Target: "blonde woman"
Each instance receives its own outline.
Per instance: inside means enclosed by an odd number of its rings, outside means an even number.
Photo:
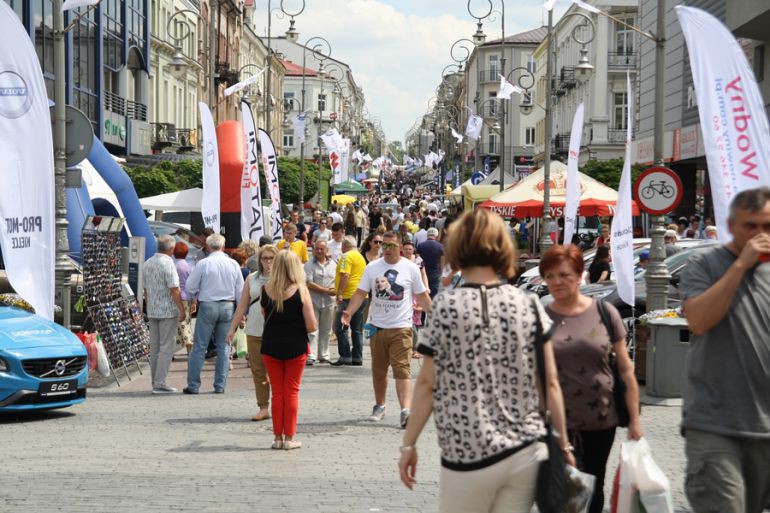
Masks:
[[[271,385],[273,395],[272,410],[274,436],[273,449],[297,449],[301,447],[301,442],[295,440],[298,409],[299,387],[309,351],[308,334],[318,329],[311,297],[306,284],[306,278],[300,258],[292,251],[279,251],[275,258],[270,276],[263,288],[260,301],[265,322],[263,333],[261,352]]]
[[[257,253],[259,265],[258,271],[249,275],[244,285],[242,293],[227,336],[226,341],[230,343],[244,316],[247,316],[245,329],[247,340],[248,359],[255,387],[256,397],[259,411],[251,420],[260,421],[270,418],[269,402],[270,398],[270,385],[261,352],[264,323],[260,302],[263,285],[268,281],[275,258],[279,252],[274,245],[264,245]]]

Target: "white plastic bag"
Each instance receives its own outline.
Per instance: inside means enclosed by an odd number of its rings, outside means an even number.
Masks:
[[[593,494],[596,479],[593,475],[582,472],[574,467],[567,465],[568,481],[568,503],[564,506],[564,511],[570,513],[587,513]]]
[[[650,448],[647,440],[643,438],[638,441],[630,441],[621,443],[620,462],[616,477],[616,482],[613,487],[612,513],[636,513],[641,510],[650,513],[673,513],[673,505],[670,490],[670,484],[667,478],[653,460]]]
[[[109,376],[111,372],[108,357],[103,343],[100,337],[97,336],[97,367],[96,369],[99,374],[105,377]]]

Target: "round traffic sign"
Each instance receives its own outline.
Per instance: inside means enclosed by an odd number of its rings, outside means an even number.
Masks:
[[[476,171],[478,172],[473,173],[471,177],[471,184],[476,185],[483,181],[486,177],[485,173],[480,172]]]
[[[337,113],[335,112],[331,112],[330,114],[330,118],[333,122],[334,121],[337,119]]]
[[[673,170],[663,167],[653,167],[647,169],[639,176],[634,184],[634,194],[641,209],[652,215],[662,215],[670,212],[678,206],[682,198],[683,188],[681,180]]]

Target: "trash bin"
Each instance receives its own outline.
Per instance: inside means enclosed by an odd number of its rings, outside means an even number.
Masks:
[[[676,398],[681,397],[681,391],[684,372],[686,355],[690,345],[690,333],[686,319],[678,318],[660,318],[647,321],[650,331],[646,352],[646,394],[653,397]]]

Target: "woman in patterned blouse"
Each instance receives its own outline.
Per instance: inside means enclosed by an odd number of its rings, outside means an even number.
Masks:
[[[479,209],[465,214],[451,225],[444,255],[454,269],[461,270],[465,283],[460,287],[441,291],[435,298],[417,350],[425,356],[414,393],[413,406],[403,439],[399,466],[401,479],[408,488],[414,487],[417,461],[416,442],[429,416],[433,413],[441,449],[440,512],[500,512],[529,513],[534,500],[537,473],[541,462],[547,458],[547,447],[540,441],[546,433],[540,409],[541,379],[547,390],[547,405],[552,415],[553,426],[562,436],[566,461],[574,463],[566,443],[566,430],[561,394],[551,344],[543,341],[546,377],[536,376],[536,328],[539,321],[546,335],[553,325],[538,301],[501,280],[514,275],[515,250],[502,218],[486,210]]]

